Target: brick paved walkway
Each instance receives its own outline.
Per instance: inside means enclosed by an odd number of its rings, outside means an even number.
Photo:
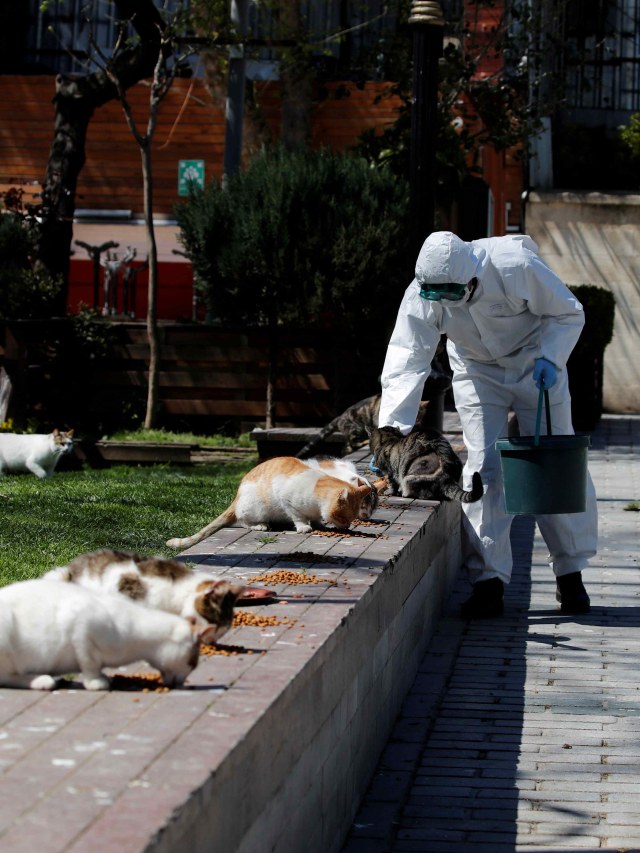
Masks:
[[[516,567],[506,595],[505,615],[500,619],[467,624],[456,615],[471,586],[461,577],[388,744],[342,853],[498,853],[519,851],[557,853],[597,850],[640,852],[640,691],[637,660],[640,653],[640,608],[639,603],[640,513],[624,508],[640,498],[640,416],[605,416],[592,438],[589,465],[598,493],[601,550],[584,576],[593,607],[586,616],[562,616],[556,608],[554,579],[546,563],[546,548],[530,518],[516,517],[512,532]]]

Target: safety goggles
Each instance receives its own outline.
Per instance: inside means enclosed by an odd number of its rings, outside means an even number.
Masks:
[[[444,299],[452,301],[459,301],[464,298],[468,285],[455,283],[443,283],[441,284],[425,284],[421,286],[420,293],[421,297],[430,301],[440,301]]]

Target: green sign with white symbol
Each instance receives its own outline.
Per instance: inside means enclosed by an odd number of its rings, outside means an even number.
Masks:
[[[178,170],[178,194],[181,196],[188,196],[191,185],[204,189],[205,171],[205,167],[204,160],[180,160]]]

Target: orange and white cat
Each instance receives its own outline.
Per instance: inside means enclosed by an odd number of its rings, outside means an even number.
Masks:
[[[379,505],[379,492],[386,488],[387,483],[384,478],[371,482],[357,471],[355,464],[351,460],[327,456],[319,456],[303,460],[305,464],[328,475],[356,486],[366,485],[370,490],[369,494],[364,497],[358,517],[363,520],[369,520]]]
[[[309,533],[315,526],[330,525],[345,531],[360,514],[363,502],[373,491],[369,484],[355,486],[312,467],[294,457],[274,457],[259,464],[245,475],[230,506],[219,516],[191,537],[169,539],[166,544],[173,548],[189,547],[221,529],[235,524],[255,530],[268,530],[270,524],[293,524],[297,533]]]

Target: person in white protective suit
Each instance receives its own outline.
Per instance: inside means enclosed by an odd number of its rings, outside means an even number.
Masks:
[[[534,435],[540,387],[548,389],[553,433],[573,435],[566,363],[585,323],[582,305],[539,256],[535,242],[527,235],[511,235],[464,242],[451,232],[433,232],[424,243],[417,260],[415,278],[404,294],[383,367],[379,426],[395,426],[406,435],[414,425],[423,386],[442,333],[447,335],[447,349],[453,374],[452,388],[468,454],[464,472],[464,488],[469,489],[473,471],[480,471],[485,495],[477,502],[463,504],[465,562],[474,582],[472,595],[462,606],[462,615],[469,619],[502,614],[504,587],[511,579],[512,557],[509,537],[512,517],[505,512],[499,454],[494,443],[507,435],[509,410],[514,409],[521,435]],[[556,597],[564,613],[588,612],[591,603],[580,574],[597,549],[597,516],[595,490],[588,475],[586,510],[582,513],[543,515],[535,519],[549,551],[549,562],[557,580]]]

